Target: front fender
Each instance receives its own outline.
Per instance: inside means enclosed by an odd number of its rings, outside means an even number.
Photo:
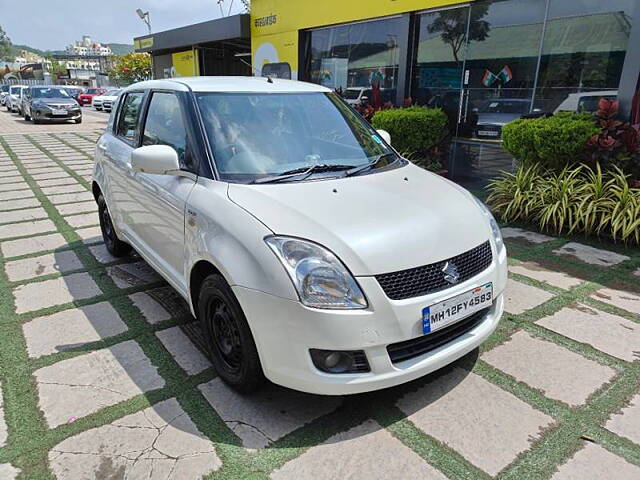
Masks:
[[[291,300],[297,300],[298,296],[283,266],[266,244],[263,238],[274,233],[243,209],[231,201],[228,196],[228,184],[199,177],[188,201],[185,226],[185,277],[187,281],[188,290],[191,291],[191,271],[199,261],[205,260],[218,269],[230,286],[237,286],[255,290]]]

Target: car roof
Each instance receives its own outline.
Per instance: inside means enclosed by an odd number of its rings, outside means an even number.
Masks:
[[[601,91],[581,92],[580,92],[569,94],[569,96],[576,97],[581,97],[604,96],[617,96],[618,92],[617,90],[605,90]]]
[[[228,76],[202,77],[182,77],[170,79],[144,81],[132,85],[125,90],[148,89],[164,89],[182,91],[191,90],[197,92],[252,93],[300,93],[317,92],[326,93],[332,90],[316,84],[282,79],[268,79],[264,77]]]

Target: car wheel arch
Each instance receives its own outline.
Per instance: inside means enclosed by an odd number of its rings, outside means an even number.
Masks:
[[[189,277],[188,290],[192,313],[197,317],[198,306],[197,305],[200,288],[204,280],[210,275],[219,275],[229,283],[227,279],[220,269],[216,267],[210,260],[201,259],[194,263],[190,270]]]

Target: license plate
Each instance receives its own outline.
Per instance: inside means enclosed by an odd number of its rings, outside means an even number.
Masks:
[[[478,135],[489,136],[493,136],[497,137],[499,134],[499,132],[495,131],[478,130]]]
[[[65,116],[67,115],[67,111],[58,109],[59,110],[52,110],[52,115],[61,116]]]
[[[492,290],[492,282],[485,285],[425,308],[422,311],[423,334],[427,334],[452,324],[476,312],[488,307],[492,304],[493,297]]]

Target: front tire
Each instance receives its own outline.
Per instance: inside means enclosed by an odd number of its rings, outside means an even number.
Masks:
[[[31,116],[29,115],[25,112],[24,115],[24,120],[27,122],[31,121]]]
[[[75,124],[81,124],[82,122],[82,118],[79,118],[74,120]]]
[[[128,244],[118,239],[117,235],[113,226],[109,212],[106,203],[102,194],[100,194],[97,201],[99,214],[100,226],[104,242],[107,249],[114,257],[121,257],[125,256],[130,252],[132,247]]]
[[[210,358],[221,379],[236,391],[243,393],[250,393],[260,388],[266,381],[252,334],[241,307],[231,289],[222,276],[214,274],[207,277],[202,283],[198,298],[198,316],[205,336]]]

